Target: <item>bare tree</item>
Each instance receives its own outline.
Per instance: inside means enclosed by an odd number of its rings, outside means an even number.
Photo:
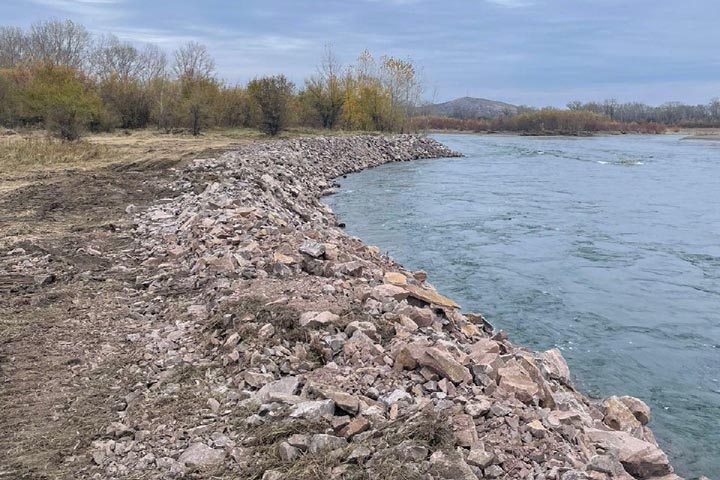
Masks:
[[[340,118],[345,99],[345,93],[342,80],[342,66],[329,45],[326,45],[322,59],[316,75],[306,80],[306,85],[303,94],[320,118],[323,128],[334,128]]]
[[[95,48],[91,55],[91,62],[93,73],[101,80],[106,80],[110,78],[115,77],[122,81],[126,81],[137,78],[142,68],[141,55],[137,48],[128,42],[122,42],[114,35],[106,35],[99,38]]]
[[[146,82],[158,78],[162,78],[166,76],[168,62],[166,54],[155,45],[151,44],[147,44],[141,52],[142,69],[140,74],[142,80]]]
[[[0,68],[13,68],[23,61],[27,52],[28,40],[24,32],[19,27],[12,27],[0,26]]]
[[[615,120],[616,115],[618,106],[617,100],[613,99],[606,99],[603,104],[603,113],[612,120]]]
[[[409,119],[414,112],[419,103],[423,89],[422,82],[415,66],[410,59],[404,60],[387,56],[382,57],[382,63],[380,71],[382,83],[390,94],[392,109],[400,114],[400,130],[403,134],[407,128],[407,123]]]
[[[91,41],[90,35],[84,26],[75,23],[71,20],[60,21],[52,20],[33,24],[30,29],[29,42],[31,56],[34,60],[54,65],[61,65],[79,69],[85,65]]]
[[[213,77],[215,70],[215,64],[213,59],[209,53],[206,46],[192,41],[175,51],[175,57],[174,72],[178,78],[185,78],[194,80]]]
[[[712,120],[716,121],[720,121],[720,98],[713,98],[708,106],[709,114]]]

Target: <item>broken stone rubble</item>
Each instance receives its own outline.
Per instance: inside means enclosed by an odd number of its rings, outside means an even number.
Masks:
[[[240,478],[297,478],[292,466],[321,464],[327,479],[349,478],[351,472],[365,471],[370,478],[392,478],[388,472],[403,468],[409,478],[466,479],[495,478],[552,479],[671,478],[673,469],[646,427],[651,413],[644,403],[630,397],[612,397],[605,402],[593,402],[573,388],[568,367],[558,349],[533,354],[495,333],[481,315],[461,313],[458,304],[433,289],[424,272],[411,272],[337,227],[336,219],[319,198],[338,176],[389,162],[456,155],[430,138],[410,135],[389,137],[359,136],[297,139],[245,146],[216,158],[196,160],[178,174],[175,197],[136,214],[134,255],[144,258],[145,270],[135,283],[161,313],[181,315],[184,319],[137,338],[146,345],[146,354],[136,368],[146,377],[132,393],[132,406],[118,413],[119,435],[109,443],[97,443],[93,457],[105,476],[116,477],[131,471],[146,478],[178,478],[197,470],[210,472],[219,466]],[[162,417],[160,406],[181,403],[177,416]]]

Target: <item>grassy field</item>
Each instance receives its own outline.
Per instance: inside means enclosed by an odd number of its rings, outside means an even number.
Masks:
[[[0,131],[0,178],[30,171],[50,171],[70,168],[91,169],[116,163],[139,162],[172,157],[174,159],[183,158],[205,152],[226,150],[246,143],[269,138],[258,131],[249,129],[224,129],[209,131],[197,137],[185,134],[168,134],[155,130],[147,130],[90,135],[77,142],[64,142],[50,137],[42,131],[8,132]],[[289,132],[280,138],[316,133],[311,131],[298,131]]]

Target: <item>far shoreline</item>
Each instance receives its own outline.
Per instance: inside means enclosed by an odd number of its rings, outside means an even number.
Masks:
[[[671,130],[661,133],[645,133],[613,131],[589,132],[580,132],[576,134],[547,132],[537,133],[523,132],[501,131],[484,131],[452,130],[430,129],[421,132],[430,135],[443,134],[472,135],[483,136],[506,137],[527,137],[550,138],[557,138],[561,137],[574,138],[606,137],[613,136],[653,136],[657,135],[674,136],[686,136],[681,140],[695,140],[720,141],[720,128],[716,129],[703,128],[699,129],[687,129]]]

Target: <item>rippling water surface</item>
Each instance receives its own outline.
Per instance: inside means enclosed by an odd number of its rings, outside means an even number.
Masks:
[[[720,142],[687,141],[675,136],[636,136],[581,138],[497,137],[438,135],[437,139],[466,154],[467,158],[420,161],[387,165],[341,179],[341,192],[326,199],[350,233],[388,252],[408,268],[427,270],[435,286],[470,310],[482,312],[496,327],[508,331],[512,340],[536,349],[560,348],[568,360],[578,386],[589,395],[627,394],[643,398],[654,408],[653,430],[681,474],[720,477]]]

